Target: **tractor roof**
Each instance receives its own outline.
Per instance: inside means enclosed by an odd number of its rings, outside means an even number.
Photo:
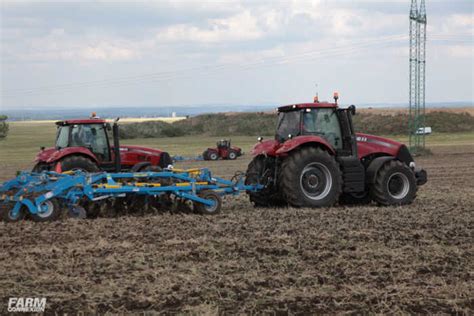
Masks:
[[[57,125],[66,125],[85,124],[105,124],[106,122],[106,120],[94,118],[90,118],[88,119],[73,119],[61,121],[56,122]]]
[[[337,108],[338,105],[336,103],[322,102],[315,102],[311,103],[306,103],[294,104],[282,106],[278,108],[278,111],[281,112],[291,111],[296,109],[313,108]]]

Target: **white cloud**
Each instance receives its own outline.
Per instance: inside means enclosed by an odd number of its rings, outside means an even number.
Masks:
[[[207,22],[205,28],[187,24],[180,24],[167,27],[159,31],[156,37],[157,41],[191,41],[209,43],[224,41],[230,41],[253,40],[262,37],[265,33],[258,27],[257,20],[248,10],[228,18],[218,19],[209,19]]]

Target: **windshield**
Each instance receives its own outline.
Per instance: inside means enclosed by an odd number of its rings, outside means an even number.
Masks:
[[[69,136],[70,126],[62,126],[58,128],[56,144],[56,148],[58,148],[59,149],[68,147],[69,140]]]
[[[341,133],[339,121],[336,113],[335,109],[329,108],[318,108],[314,109],[306,109],[303,115],[303,134],[308,135],[316,135],[321,136],[327,140],[334,148],[340,149],[342,148]]]
[[[279,114],[276,135],[277,141],[284,141],[288,139],[290,134],[293,136],[296,136],[300,134],[300,111],[292,111],[288,112],[280,112]]]

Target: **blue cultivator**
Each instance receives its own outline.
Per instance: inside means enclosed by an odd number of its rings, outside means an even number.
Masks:
[[[66,208],[75,216],[84,218],[96,216],[100,207],[106,203],[111,207],[137,206],[137,200],[142,208],[151,203],[156,207],[189,201],[193,204],[195,211],[204,214],[214,214],[220,211],[223,195],[236,195],[243,191],[249,191],[254,192],[263,188],[263,185],[245,185],[244,174],[237,174],[231,181],[220,178],[212,177],[210,171],[206,168],[183,170],[172,169],[159,172],[122,173],[98,173],[88,174],[80,171],[67,173],[44,172],[40,173],[23,172],[16,177],[0,186],[0,211],[2,218],[6,221],[18,221],[29,215],[34,221],[50,221],[58,218]]]

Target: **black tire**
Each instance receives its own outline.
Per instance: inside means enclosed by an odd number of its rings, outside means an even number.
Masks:
[[[207,150],[205,150],[202,155],[203,159],[206,160],[210,160],[208,155],[209,153],[209,151]]]
[[[41,213],[39,212],[36,214],[30,214],[31,218],[36,222],[48,222],[56,220],[60,217],[62,213],[62,209],[59,202],[55,199],[54,198],[44,202],[43,204],[45,208],[45,212]]]
[[[247,185],[253,185],[258,184],[267,185],[267,187],[257,192],[247,191],[248,196],[251,203],[256,207],[282,207],[287,206],[287,204],[277,190],[271,188],[270,186],[268,177],[274,175],[274,170],[266,170],[265,156],[256,156],[249,164],[247,169],[245,183]]]
[[[61,163],[61,168],[62,172],[73,170],[82,170],[82,171],[91,173],[98,172],[100,171],[97,165],[90,159],[83,156],[72,155],[74,156],[69,156],[64,158],[60,163]]]
[[[43,162],[39,162],[33,167],[32,172],[41,173],[43,171],[48,170],[50,169],[48,164]]]
[[[234,160],[238,157],[238,153],[236,151],[233,150],[229,151],[228,158],[228,159],[233,160]]]
[[[328,207],[332,206],[338,201],[342,188],[342,175],[339,166],[334,157],[322,149],[313,147],[306,147],[293,152],[283,161],[281,172],[281,176],[279,181],[281,191],[290,205],[298,207]]]
[[[0,215],[3,221],[8,222],[17,222],[22,220],[25,218],[27,211],[26,206],[22,205],[20,208],[19,212],[16,217],[13,216],[11,212],[12,212],[15,205],[14,203],[8,203],[6,204],[0,203]]]
[[[144,172],[160,172],[164,170],[161,167],[157,166],[149,165],[139,171]]]
[[[204,199],[213,200],[215,203],[215,205],[211,207],[212,206],[207,206],[203,204],[195,202],[193,203],[194,209],[194,211],[200,214],[207,215],[212,215],[217,214],[220,212],[222,204],[222,200],[219,194],[211,190],[203,190],[197,195],[200,197]]]
[[[209,153],[208,151],[208,156],[209,160],[213,161],[217,161],[219,159],[219,155],[218,153],[214,151],[210,151]]]
[[[366,191],[367,192],[355,193],[343,193],[340,195],[339,202],[340,205],[366,205],[371,203],[372,202],[372,198],[370,194],[370,192]]]
[[[412,203],[416,196],[417,190],[416,179],[414,173],[407,165],[400,161],[392,160],[385,163],[378,171],[374,183],[371,188],[371,196],[378,204],[386,206],[393,205],[404,205]]]
[[[173,165],[173,161],[171,157],[168,152],[162,152],[160,155],[159,167],[163,169],[167,168],[168,166]]]

